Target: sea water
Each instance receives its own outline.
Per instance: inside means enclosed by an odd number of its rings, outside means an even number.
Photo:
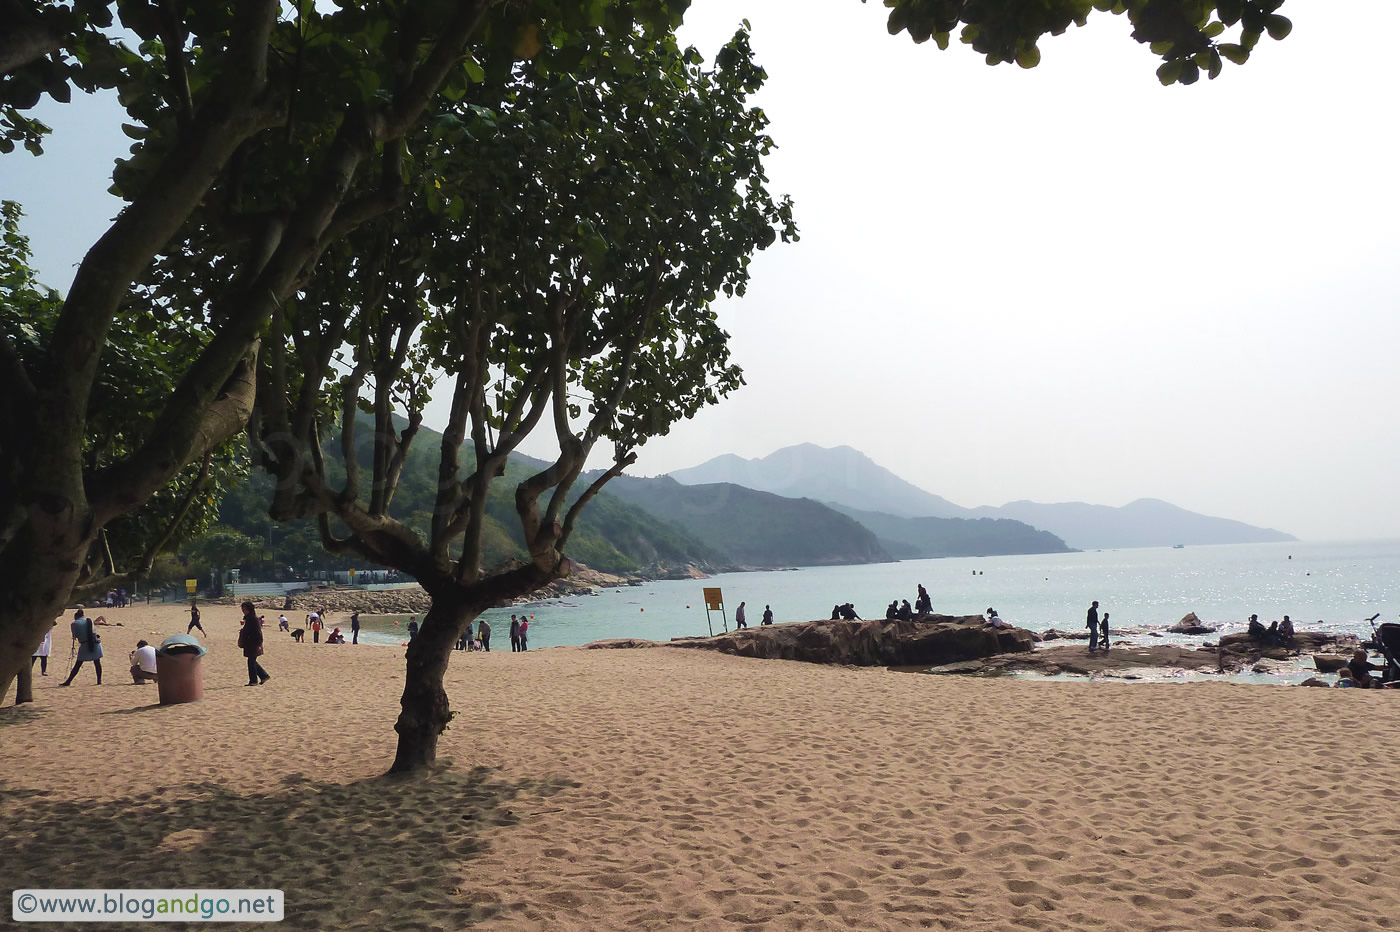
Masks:
[[[735,609],[745,601],[747,624],[758,627],[765,605],[771,605],[777,623],[829,618],[834,604],[851,602],[864,618],[882,618],[891,599],[915,601],[918,583],[928,588],[936,614],[979,615],[992,606],[1007,621],[1032,630],[1082,631],[1089,602],[1097,599],[1114,629],[1164,627],[1191,613],[1226,632],[1243,630],[1250,613],[1267,623],[1289,615],[1298,629],[1370,635],[1366,619],[1380,611],[1380,621],[1395,621],[1400,608],[1400,541],[1192,546],[1181,548],[1140,548],[1060,554],[914,560],[891,563],[725,574],[701,580],[660,581],[600,590],[595,594],[542,601],[485,612],[493,630],[493,650],[509,650],[509,620],[512,613],[530,616],[529,647],[534,649],[616,638],[668,639],[733,629]],[[392,620],[383,616],[370,623],[360,639],[372,643],[397,643],[407,638],[402,626],[387,627]],[[706,612],[702,590],[708,586],[722,589],[724,612]],[[1204,640],[1167,637],[1149,643],[1199,643]]]

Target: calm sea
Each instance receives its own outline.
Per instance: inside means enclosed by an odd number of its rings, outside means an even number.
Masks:
[[[667,581],[600,591],[597,595],[547,601],[485,613],[493,628],[493,648],[507,650],[510,612],[531,614],[530,648],[581,644],[600,639],[631,637],[660,640],[708,633],[702,587],[721,587],[731,629],[734,609],[744,600],[749,624],[757,626],[765,605],[771,605],[777,622],[829,618],[834,603],[852,602],[864,618],[881,618],[891,598],[914,600],[920,582],[930,591],[934,612],[952,615],[978,614],[993,605],[1004,619],[1032,630],[1080,630],[1088,604],[1097,598],[1115,628],[1171,625],[1190,611],[1206,622],[1241,631],[1252,612],[1267,623],[1289,614],[1297,627],[1370,634],[1364,619],[1380,611],[1383,620],[1395,621],[1400,608],[1400,541],[1199,546],[1131,549],[1064,554],[942,559],[720,575],[706,580]],[[397,629],[391,634],[367,631],[361,640],[398,643]],[[717,634],[724,624],[717,612],[708,619]]]

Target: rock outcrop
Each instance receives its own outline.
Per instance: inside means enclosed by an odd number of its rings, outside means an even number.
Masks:
[[[866,620],[801,622],[746,628],[711,637],[673,639],[672,646],[713,650],[745,657],[795,660],[816,663],[868,666],[935,666],[1013,652],[1027,652],[1033,649],[1033,635],[1028,630],[1012,627],[993,628],[980,616],[930,616],[908,621]]]
[[[1286,660],[1299,654],[1349,652],[1358,646],[1359,640],[1353,635],[1340,635],[1323,632],[1297,631],[1291,641],[1283,645],[1269,645],[1245,632],[1224,635],[1219,640],[1219,648],[1226,656],[1227,665],[1234,659],[1241,663],[1252,663],[1264,658],[1275,660]]]
[[[1202,623],[1193,611],[1187,614],[1177,623],[1166,629],[1171,633],[1190,635],[1201,635],[1216,632],[1216,628]]]

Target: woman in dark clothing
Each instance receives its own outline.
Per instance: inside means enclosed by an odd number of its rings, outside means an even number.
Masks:
[[[70,685],[84,662],[89,660],[93,662],[98,685],[102,684],[102,672],[101,659],[103,655],[100,639],[94,629],[92,620],[86,617],[82,608],[75,611],[71,627],[72,637],[77,641],[79,646],[76,658],[76,662],[62,686]]]
[[[260,665],[258,658],[263,652],[263,634],[261,628],[261,620],[255,613],[253,603],[245,600],[241,606],[243,613],[242,626],[238,639],[238,644],[247,660],[249,681],[246,685],[255,686],[265,682],[271,677]]]

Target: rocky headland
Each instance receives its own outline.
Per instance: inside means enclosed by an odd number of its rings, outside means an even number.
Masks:
[[[934,666],[984,658],[1011,652],[1031,652],[1035,635],[1022,628],[989,626],[981,616],[951,616],[931,615],[909,620],[822,620],[751,627],[709,637],[679,638],[670,641],[669,646],[716,651],[746,657],[861,666]],[[619,639],[589,643],[588,648],[628,648],[661,646],[661,642]]]

